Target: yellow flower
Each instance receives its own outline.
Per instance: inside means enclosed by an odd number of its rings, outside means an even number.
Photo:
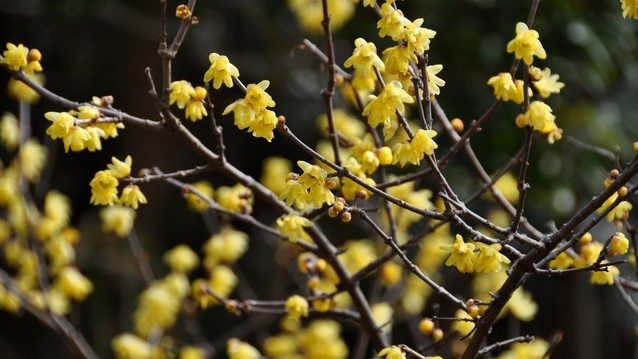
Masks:
[[[234,338],[230,338],[227,343],[227,354],[230,359],[261,359],[262,357],[259,351],[248,343],[240,341],[241,340]]]
[[[473,272],[475,269],[476,254],[474,253],[475,245],[472,243],[465,243],[461,235],[457,234],[455,237],[455,241],[453,245],[442,246],[441,249],[451,252],[450,256],[445,263],[448,266],[456,266],[460,272],[465,273]]]
[[[189,192],[186,196],[186,200],[190,209],[196,212],[203,212],[209,208],[209,204],[197,194]],[[196,189],[204,196],[209,199],[212,199],[214,191],[213,187],[208,181],[202,180],[191,185]]]
[[[568,254],[566,252],[562,252],[556,256],[556,258],[548,263],[549,268],[554,269],[566,269],[570,267],[573,263],[574,261],[572,257]]]
[[[126,333],[116,336],[111,342],[111,346],[117,359],[150,359],[152,354],[152,346],[144,340],[133,334]]]
[[[538,32],[534,30],[530,30],[526,24],[522,22],[516,23],[516,37],[507,44],[507,52],[510,53],[514,52],[517,59],[522,59],[527,65],[531,65],[533,61],[533,55],[540,59],[546,59],[546,53],[540,41]]]
[[[471,321],[471,316],[465,311],[461,309],[457,309],[455,313],[454,318],[462,319],[452,322],[450,329],[454,331],[458,332],[461,337],[465,337],[471,333],[475,326],[475,322]]]
[[[378,355],[380,357],[384,357],[387,359],[406,359],[406,356],[404,352],[397,346],[390,346],[392,347],[387,347],[381,350]]]
[[[283,157],[268,157],[263,162],[260,183],[277,195],[279,195],[285,190],[286,186],[285,178],[292,168],[291,162],[287,159]]]
[[[192,346],[188,346],[180,349],[179,355],[178,359],[206,359],[206,351],[203,349],[199,347]]]
[[[0,142],[9,150],[14,150],[18,146],[20,142],[21,134],[19,123],[16,117],[12,114],[8,112],[4,112],[0,121]]]
[[[621,221],[625,219],[629,216],[629,212],[633,207],[631,203],[627,201],[622,201],[607,214],[606,219],[610,222]],[[600,213],[607,209],[610,205],[616,201],[618,197],[618,193],[614,193],[605,201],[601,207],[597,209],[597,213]]]
[[[394,75],[399,74],[403,74],[408,73],[409,61],[417,62],[417,58],[415,53],[409,48],[403,44],[399,44],[399,45],[387,48],[382,53],[384,56],[384,61],[386,73]]]
[[[269,87],[270,83],[268,80],[264,80],[256,84],[249,84],[246,88],[246,94],[244,98],[246,102],[251,108],[257,112],[268,107],[273,107],[276,105],[272,98],[265,90]]]
[[[231,211],[241,213],[250,213],[252,210],[253,195],[250,189],[239,183],[238,183],[232,187],[223,186],[218,188],[215,194],[215,198],[219,205]]]
[[[625,235],[621,232],[616,232],[611,238],[609,252],[609,256],[622,255],[628,252],[629,242]]]
[[[634,19],[638,19],[638,4],[633,0],[621,0],[621,4],[623,12],[623,16],[624,18],[628,18],[633,17]]]
[[[306,299],[298,295],[293,295],[286,300],[285,307],[287,311],[289,316],[293,318],[298,320],[302,317],[307,317],[308,313],[309,305]]]
[[[145,290],[142,293],[138,299],[138,306],[133,315],[134,325],[137,333],[144,337],[148,336],[152,331],[171,328],[176,321],[182,299],[176,292],[171,289],[167,282],[161,281],[155,281]]]
[[[231,227],[223,227],[220,233],[211,236],[203,245],[203,251],[205,255],[204,262],[205,269],[211,269],[221,262],[231,264],[237,261],[245,253],[248,248],[248,236],[246,233],[236,230]]]
[[[303,227],[309,227],[313,224],[308,218],[303,217],[296,213],[291,213],[281,217],[277,219],[276,223],[282,236],[287,237],[290,242],[296,242],[300,239],[307,241],[309,238],[308,234],[304,231]]]
[[[552,109],[546,104],[540,101],[532,101],[528,107],[527,110],[523,116],[523,120],[527,125],[531,125],[534,129],[544,134],[548,133],[548,129],[555,127],[555,118],[557,117],[552,114]]]
[[[204,76],[204,82],[209,82],[213,79],[213,88],[218,89],[220,88],[222,83],[230,89],[233,85],[232,77],[239,77],[239,70],[232,64],[231,64],[227,56],[217,54],[212,52],[209,56],[209,60],[211,64]]]
[[[115,178],[110,170],[104,170],[96,173],[94,177],[90,183],[92,195],[90,201],[90,203],[97,205],[103,204],[104,205],[112,205],[118,201],[117,191],[118,181],[116,177]]]
[[[63,137],[63,142],[66,153],[70,150],[75,151],[80,151],[86,148],[87,143],[92,139],[91,134],[85,129],[79,126],[74,126],[70,128],[68,133]]]
[[[317,35],[323,31],[322,23],[323,17],[322,2],[313,0],[287,0],[290,7],[301,27],[306,31]],[[335,0],[328,0],[328,7],[330,10],[330,24],[333,32],[339,29],[354,15],[355,6],[355,2],[351,1]]]
[[[560,91],[565,85],[564,83],[558,81],[560,75],[552,74],[550,68],[545,68],[542,72],[542,77],[538,80],[533,82],[534,87],[536,88],[540,96],[544,99],[549,97],[553,93],[559,93]]]
[[[198,266],[199,260],[196,253],[190,249],[187,245],[182,244],[177,246],[165,253],[164,258],[164,262],[168,264],[172,271],[183,273],[188,273]]]
[[[208,115],[207,111],[204,105],[204,100],[206,99],[207,93],[206,89],[202,87],[198,86],[194,90],[192,95],[188,101],[186,105],[185,112],[186,119],[189,119],[194,122],[203,118],[203,117]]]
[[[101,139],[104,135],[103,130],[97,127],[89,126],[84,128],[88,132],[89,138],[85,142],[85,148],[91,152],[102,149]]]
[[[405,24],[404,40],[406,41],[410,50],[419,54],[423,54],[424,52],[429,50],[430,46],[430,40],[434,38],[437,32],[427,28],[421,27],[424,21],[421,17],[412,22],[406,21]]]
[[[260,137],[265,139],[269,142],[274,138],[273,130],[277,127],[278,119],[274,111],[268,110],[263,110],[257,113],[253,121],[249,125],[248,132],[252,132],[254,137]]]
[[[402,85],[397,80],[387,84],[378,97],[371,95],[369,96],[370,100],[365,106],[361,114],[367,116],[369,124],[375,127],[382,123],[384,127],[384,136],[386,140],[390,139],[394,134],[398,123],[396,111],[405,112],[405,107],[404,103],[413,103],[414,99],[406,91],[402,89]]]
[[[374,43],[368,42],[362,38],[357,38],[354,43],[355,47],[352,54],[344,63],[344,67],[353,67],[362,74],[373,74],[374,72],[373,67],[375,67],[380,71],[385,71],[385,65],[378,56],[376,47]]]
[[[394,42],[404,39],[405,25],[409,22],[400,11],[394,9],[391,2],[385,2],[380,9],[381,19],[377,23],[377,28],[380,28],[379,35],[381,37],[390,36]]]
[[[435,65],[427,66],[427,70],[428,88],[430,96],[439,95],[440,93],[440,87],[445,86],[445,81],[440,78],[436,76],[443,68],[443,65],[439,64]]]
[[[114,177],[118,179],[122,179],[130,176],[131,172],[132,159],[129,154],[124,161],[122,161],[113,156],[111,159],[112,163],[107,165],[108,169]]]
[[[334,203],[335,199],[334,195],[328,187],[327,176],[327,172],[318,166],[310,164],[304,161],[298,161],[297,164],[304,172],[299,178],[299,182],[308,192],[307,198],[309,203],[311,201],[315,208],[320,208],[324,203],[330,205]]]
[[[190,83],[184,80],[180,80],[171,83],[170,88],[169,101],[169,105],[176,103],[179,109],[184,109],[187,103],[195,93],[195,90]]]
[[[544,340],[540,338],[536,337],[529,343],[516,343],[512,344],[509,350],[502,353],[496,359],[537,359],[544,358],[549,348],[549,344]]]
[[[144,204],[148,203],[146,198],[137,185],[130,184],[123,188],[118,204],[132,207],[133,209],[137,209],[140,203]]]
[[[112,232],[121,237],[126,237],[132,230],[136,213],[132,208],[117,206],[103,208],[100,212],[100,217],[102,221],[102,227],[104,232]]]
[[[54,123],[48,128],[47,128],[46,132],[52,139],[63,138],[67,135],[75,123],[75,118],[66,112],[58,113],[60,112],[48,112],[44,114],[45,118]]]
[[[432,155],[434,151],[439,146],[431,139],[437,135],[437,132],[433,130],[427,130],[419,129],[415,134],[413,138],[410,143],[412,150],[418,153],[421,153],[421,159],[423,156],[423,154],[428,155]]]
[[[19,80],[12,78],[10,78],[7,84],[7,92],[10,97],[18,101],[23,101],[30,104],[35,104],[40,98],[40,94],[33,89],[25,83]],[[44,75],[38,74],[28,74],[27,72],[27,76],[36,83],[40,85],[44,85],[45,79]]]
[[[394,313],[394,309],[389,303],[385,302],[379,302],[381,303],[376,303],[371,306],[371,313],[377,327],[382,328],[384,333],[389,333],[392,328],[392,318]]]
[[[477,272],[497,272],[502,270],[502,264],[509,264],[510,260],[505,256],[499,252],[501,248],[501,244],[494,244],[488,245],[480,243],[476,243],[479,250],[479,253],[474,263],[474,270]]]
[[[222,297],[228,297],[232,292],[238,283],[238,279],[234,272],[228,266],[224,265],[216,265],[214,268],[210,269],[210,273],[208,281],[208,284],[212,290],[214,292]],[[218,301],[214,300],[214,304]]]
[[[513,98],[516,94],[516,87],[510,73],[500,73],[497,75],[492,77],[488,80],[487,84],[493,86],[495,98],[499,100],[508,101]]]
[[[538,311],[538,305],[532,300],[530,292],[524,291],[522,287],[518,287],[513,293],[509,301],[507,302],[506,307],[510,312],[513,316],[522,321],[529,321],[533,320]]]
[[[27,65],[27,55],[29,50],[21,44],[17,46],[12,43],[6,43],[7,50],[3,52],[3,57],[1,63],[7,67],[12,71],[19,71]]]
[[[65,267],[59,273],[53,286],[58,291],[66,296],[75,300],[82,301],[93,291],[93,286],[90,280],[85,277],[74,267]]]
[[[68,225],[71,213],[71,210],[68,198],[60,193],[56,191],[49,191],[46,196],[44,202],[44,213],[46,217],[50,219],[55,223],[56,231],[59,230]]]
[[[34,139],[28,139],[22,146],[19,153],[20,163],[20,168],[24,176],[31,182],[35,182],[39,180],[42,171],[46,163],[47,157],[47,148],[39,143]]]
[[[591,284],[604,285],[614,285],[614,277],[619,275],[620,273],[619,269],[615,266],[609,266],[604,270],[594,271],[591,273],[590,282]],[[602,264],[607,263],[607,261],[603,259]]]
[[[286,186],[284,190],[279,194],[279,199],[284,200],[287,206],[292,206],[299,210],[303,210],[309,203],[309,198],[308,193],[304,187],[299,181],[294,179],[289,179],[291,180],[286,181]]]

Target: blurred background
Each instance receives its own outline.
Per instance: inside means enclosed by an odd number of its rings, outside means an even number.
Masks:
[[[549,58],[534,64],[542,68],[549,66],[566,85],[560,94],[549,99],[565,138],[552,146],[539,139],[533,149],[529,180],[532,184],[526,214],[533,224],[546,231],[552,222],[559,227],[573,212],[602,189],[602,182],[613,165],[609,161],[568,143],[567,136],[617,153],[622,163],[632,157],[631,144],[638,138],[638,56],[635,20],[623,19],[619,1],[542,1],[534,23]],[[156,119],[144,69],[149,66],[157,86],[161,83],[158,52],[159,2],[135,0],[3,0],[0,5],[0,43],[19,43],[42,51],[46,87],[74,101],[89,101],[92,96],[114,95],[114,106],[139,117]],[[95,292],[70,315],[100,356],[111,357],[110,338],[131,329],[131,315],[144,284],[125,240],[101,232],[97,208],[89,205],[91,177],[115,156],[121,159],[130,153],[134,160],[134,170],[156,166],[167,172],[203,164],[192,152],[168,135],[127,128],[118,138],[105,141],[101,152],[63,153],[62,145],[43,136],[48,123],[42,113],[63,110],[41,101],[32,108],[33,135],[49,146],[51,157],[41,184],[35,188],[41,196],[51,187],[72,198],[74,223],[82,231],[82,241],[78,248],[78,265],[95,284]],[[227,55],[240,71],[244,84],[269,79],[277,113],[285,114],[290,128],[309,145],[317,142],[316,118],[324,111],[319,92],[327,83],[316,58],[296,46],[306,37],[322,48],[324,38],[301,29],[285,1],[233,0],[198,3],[195,12],[201,23],[191,28],[174,64],[174,80],[184,79],[201,86],[211,51]],[[438,32],[429,49],[429,63],[445,65],[439,76],[447,82],[438,99],[450,118],[459,117],[467,123],[478,118],[494,99],[486,79],[510,68],[512,56],[504,51],[507,43],[513,36],[515,23],[526,20],[531,1],[464,0],[456,1],[399,1],[399,6],[410,20],[423,16],[425,26]],[[564,339],[554,350],[554,358],[630,358],[635,354],[635,318],[612,287],[591,287],[586,273],[558,278],[532,278],[526,285],[542,309],[535,320],[519,328],[510,323],[498,323],[497,333],[533,333],[546,338],[561,331]],[[157,277],[169,271],[161,261],[161,254],[181,242],[198,251],[210,234],[202,218],[188,210],[178,189],[159,182],[142,187],[150,203],[139,209],[136,230]],[[212,92],[218,122],[224,125],[230,163],[259,179],[263,157],[293,153],[292,160],[305,159],[289,142],[276,136],[271,144],[233,128],[231,116],[220,116],[225,107],[241,95],[236,88]],[[7,358],[62,358],[70,355],[57,335],[26,314],[19,318],[0,312],[0,353]],[[472,139],[472,145],[488,171],[494,173],[517,151],[524,137],[513,121],[520,108],[503,104],[479,134]],[[378,50],[390,46],[389,39],[378,39],[375,14],[358,4],[350,21],[334,33],[337,63],[350,56],[356,37],[376,42]],[[239,266],[260,298],[274,298],[275,265],[268,255],[276,250],[256,239]],[[202,332],[209,341],[243,322],[219,310],[201,317]],[[445,171],[461,195],[470,195],[478,182],[460,155]],[[207,122],[188,125],[207,145],[215,144]],[[17,104],[4,95],[0,97],[0,111],[17,112]],[[272,222],[272,214],[255,204],[256,217]],[[205,175],[216,186],[234,184],[224,177]],[[175,31],[179,22],[171,17],[169,35]],[[0,71],[0,86],[5,86],[9,76]],[[614,229],[602,226],[600,236],[606,236]],[[169,15],[180,2],[169,1]]]

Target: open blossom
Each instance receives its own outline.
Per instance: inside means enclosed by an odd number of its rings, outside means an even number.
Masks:
[[[289,297],[286,301],[285,306],[289,316],[293,318],[298,320],[302,317],[308,317],[308,312],[309,306],[308,301],[304,298],[298,295],[294,295]]]
[[[273,137],[273,132],[277,123],[277,118],[274,112],[266,109],[269,107],[275,107],[275,102],[269,94],[265,90],[269,87],[270,83],[268,80],[264,80],[257,84],[249,84],[246,88],[246,93],[244,98],[236,101],[227,106],[221,115],[225,115],[234,111],[234,123],[240,129],[248,128],[248,131],[253,133],[253,136],[265,138],[266,140],[271,141]]]
[[[303,227],[309,227],[313,224],[309,219],[301,216],[295,213],[292,213],[281,217],[276,220],[277,227],[278,227],[281,234],[286,237],[292,242],[296,242],[300,239],[309,239],[308,234],[304,231]]]
[[[433,39],[437,32],[427,28],[421,27],[425,19],[419,18],[413,22],[405,21],[405,28],[404,39],[407,43],[410,50],[415,52],[419,54],[423,54],[424,52],[429,50],[430,44],[430,40]]]
[[[229,88],[233,86],[232,77],[239,77],[239,70],[232,64],[231,64],[227,56],[217,54],[212,52],[209,56],[209,60],[211,64],[204,76],[204,82],[209,82],[213,79],[213,88],[218,89],[221,87],[222,83]]]
[[[475,262],[477,257],[474,251],[476,246],[472,243],[465,243],[461,235],[457,234],[454,244],[442,247],[440,248],[446,251],[451,251],[450,256],[445,263],[448,266],[456,266],[459,271],[463,273],[469,273],[474,271]]]
[[[136,215],[136,211],[132,208],[115,205],[113,206],[103,208],[100,212],[100,217],[102,221],[102,230],[108,233],[112,232],[121,237],[126,237],[131,231],[133,227]]]
[[[414,99],[406,91],[402,89],[402,85],[398,81],[394,81],[387,84],[378,97],[370,94],[370,100],[363,109],[362,114],[368,117],[369,124],[376,127],[380,124],[383,124],[387,139],[392,136],[395,132],[389,132],[385,129],[397,128],[392,124],[398,122],[396,111],[405,112],[405,107],[404,103],[413,103]]]
[[[194,92],[186,104],[185,113],[185,117],[190,120],[194,122],[201,119],[208,114],[206,109],[204,105],[204,100],[206,99],[207,93],[206,89],[198,85],[194,90]]]
[[[381,37],[390,36],[393,41],[398,41],[404,38],[405,24],[410,21],[403,16],[402,12],[395,9],[390,2],[387,2],[382,5],[380,10],[381,18],[377,23],[377,28],[380,28],[379,35]]]
[[[501,244],[494,244],[488,245],[482,244],[478,244],[479,253],[474,264],[474,268],[476,272],[498,272],[502,270],[502,264],[509,264],[510,260],[505,256],[499,252],[501,248]]]
[[[112,172],[108,170],[104,170],[96,173],[93,179],[90,183],[92,195],[90,201],[90,203],[97,205],[103,204],[104,205],[112,205],[118,201],[117,190],[118,182],[117,178],[113,176]]]
[[[564,83],[558,81],[560,75],[552,74],[550,68],[545,68],[542,72],[542,77],[538,80],[533,82],[534,87],[536,88],[540,96],[544,99],[549,97],[553,93],[559,93],[560,91],[565,85]]]
[[[527,125],[531,125],[534,129],[540,132],[545,134],[549,132],[555,125],[555,118],[557,117],[552,114],[552,109],[546,104],[540,101],[532,101],[528,107],[526,112],[523,116],[524,121]]]
[[[128,155],[123,162],[115,157],[111,158],[113,164],[108,164],[107,167],[108,169],[115,178],[121,179],[130,176],[131,170],[132,160],[132,156]]]
[[[494,92],[494,96],[499,100],[508,101],[513,98],[516,92],[516,87],[510,73],[505,73],[505,72],[491,77],[487,82],[487,84],[493,87]]]
[[[63,138],[69,133],[70,129],[74,126],[75,122],[75,118],[67,112],[47,112],[44,116],[49,121],[53,122],[51,126],[47,128],[46,133],[53,139]]]
[[[3,54],[2,64],[6,65],[10,70],[15,71],[19,71],[27,65],[27,55],[29,50],[24,45],[20,44],[16,46],[12,43],[7,43],[6,46],[7,50],[4,51]]]
[[[376,47],[373,42],[367,42],[362,38],[357,38],[354,42],[356,46],[352,54],[344,63],[344,67],[353,67],[362,74],[373,73],[373,67],[375,67],[381,71],[385,71],[385,65],[378,56]]]
[[[145,205],[148,201],[137,185],[130,184],[123,189],[119,200],[119,204],[122,205],[128,206],[134,209],[137,209],[140,203]]]
[[[638,19],[638,2],[637,4],[635,0],[621,0],[621,4],[624,18],[631,18]]]
[[[534,55],[535,56],[540,59],[546,59],[546,53],[539,39],[539,35],[537,31],[529,29],[525,23],[521,22],[516,24],[516,37],[507,44],[507,52],[510,53],[514,52],[516,58],[521,59],[528,65],[532,64]]]
[[[191,98],[195,93],[195,90],[190,83],[184,80],[175,81],[170,84],[169,105],[176,103],[179,109],[183,109]]]
[[[444,86],[446,82],[442,79],[436,76],[443,68],[443,65],[439,64],[427,66],[427,83],[430,96],[439,95],[440,93],[440,87]]]

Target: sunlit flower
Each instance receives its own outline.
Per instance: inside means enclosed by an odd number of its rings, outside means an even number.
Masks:
[[[211,64],[204,76],[204,82],[209,82],[213,79],[213,88],[218,89],[221,87],[222,83],[229,88],[233,86],[232,77],[239,77],[239,70],[232,64],[231,64],[227,56],[217,54],[212,52],[209,56],[209,60]]]

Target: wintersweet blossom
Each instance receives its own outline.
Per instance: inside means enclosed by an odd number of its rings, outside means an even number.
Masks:
[[[118,179],[122,179],[127,177],[131,175],[132,158],[129,154],[124,161],[122,161],[113,156],[111,159],[112,163],[107,165],[108,169],[114,177]]]
[[[75,300],[82,301],[93,291],[93,286],[90,280],[83,276],[77,268],[73,267],[66,267],[59,272],[53,287],[57,290],[64,294],[66,296]]]
[[[381,350],[378,355],[379,357],[383,357],[386,359],[406,359],[406,356],[404,352],[397,346],[392,345],[394,346],[387,347]]]
[[[417,57],[413,50],[404,44],[400,44],[386,49],[381,53],[384,57],[384,61],[386,72],[390,74],[403,74],[408,72],[409,64],[410,61],[417,62]]]
[[[446,82],[442,79],[436,76],[443,68],[443,65],[439,64],[427,66],[427,78],[429,94],[430,96],[439,95],[440,93],[440,87],[444,86]]]
[[[189,119],[194,122],[203,118],[203,117],[208,115],[206,108],[204,104],[207,94],[206,89],[198,85],[189,99],[186,104],[185,111],[185,115],[186,119]]]
[[[494,244],[488,245],[480,243],[476,243],[479,250],[479,254],[476,258],[474,265],[474,270],[477,272],[497,272],[502,270],[502,264],[509,264],[510,260],[505,256],[499,252],[501,248],[501,244]]]
[[[285,303],[285,307],[287,311],[289,316],[297,320],[301,319],[303,317],[308,317],[308,312],[309,306],[308,301],[304,298],[298,295],[293,295],[288,298]]]
[[[164,262],[168,264],[172,271],[187,274],[197,267],[199,263],[199,259],[196,253],[186,245],[180,244],[170,250],[164,254]]]
[[[629,241],[626,237],[623,232],[616,232],[611,238],[609,252],[609,256],[622,255],[627,253],[629,245]]]
[[[312,222],[307,218],[303,217],[296,213],[291,213],[281,217],[276,220],[277,227],[279,228],[281,235],[286,237],[292,242],[296,242],[300,239],[305,240],[309,239],[309,235],[305,232],[304,228],[312,226]]]
[[[324,203],[330,205],[334,203],[335,199],[334,194],[331,192],[329,187],[331,182],[328,181],[327,172],[319,167],[320,166],[312,165],[304,161],[298,161],[297,164],[304,172],[299,178],[299,182],[308,193],[307,196],[308,202],[313,204],[315,208],[320,208]]]
[[[377,23],[377,28],[380,28],[379,35],[381,37],[390,36],[393,41],[398,41],[404,38],[405,25],[408,21],[403,15],[401,11],[394,9],[391,2],[385,2],[380,9],[381,19]]]
[[[187,103],[195,93],[195,90],[190,83],[184,80],[178,80],[180,81],[175,81],[170,84],[169,105],[176,104],[179,109],[184,109]]]
[[[124,207],[115,205],[113,206],[103,208],[100,212],[100,217],[102,221],[102,230],[108,233],[112,232],[121,237],[126,237],[132,230],[136,214],[135,210],[129,207]]]
[[[469,273],[475,270],[476,253],[474,252],[475,244],[471,243],[465,243],[461,235],[457,234],[455,237],[455,241],[453,245],[442,246],[441,249],[451,252],[449,257],[445,263],[448,266],[456,266],[459,271],[463,273]]]
[[[275,129],[278,119],[274,112],[266,109],[275,106],[275,102],[269,94],[265,90],[269,87],[270,83],[268,80],[264,80],[257,84],[249,84],[246,88],[246,92],[245,97],[232,103],[225,108],[222,114],[222,116],[234,111],[234,123],[240,129],[248,128],[248,131],[253,133],[253,136],[265,138],[266,140],[271,141],[273,137],[273,130]]]
[[[353,67],[361,73],[366,74],[373,72],[373,67],[376,67],[380,71],[385,71],[385,65],[377,54],[377,50],[375,44],[372,42],[368,42],[362,38],[357,38],[354,43],[355,47],[352,54],[344,63],[344,67]]]
[[[612,222],[621,221],[625,219],[629,216],[629,213],[633,207],[631,203],[627,201],[622,201],[612,209],[606,216],[607,222]],[[614,203],[618,198],[618,194],[614,193],[597,209],[597,213],[601,213]]]
[[[621,4],[624,18],[629,18],[631,17],[635,19],[638,19],[638,3],[637,3],[633,0],[621,0]]]
[[[246,233],[233,229],[232,227],[226,226],[217,234],[212,235],[203,245],[203,251],[205,256],[203,262],[204,267],[209,270],[221,262],[230,264],[235,263],[248,250],[248,241],[249,237]]]
[[[590,283],[600,285],[613,285],[615,280],[615,276],[618,276],[620,273],[619,269],[615,266],[608,266],[604,269],[591,272]],[[604,264],[608,263],[608,261],[604,260],[600,263]]]
[[[394,131],[387,131],[392,128],[397,128],[392,124],[398,122],[396,111],[405,112],[405,103],[413,103],[414,99],[404,90],[399,82],[394,81],[387,84],[378,96],[370,95],[370,100],[363,109],[362,115],[367,116],[369,124],[375,127],[383,123],[385,136],[387,140],[394,135]]]
[[[138,186],[133,184],[130,184],[123,188],[118,204],[128,206],[134,209],[138,209],[140,203],[142,204],[146,204],[147,200],[144,194],[143,194]]]
[[[528,65],[532,64],[534,55],[535,56],[540,59],[546,59],[546,53],[539,39],[539,35],[537,31],[529,29],[525,23],[521,22],[516,24],[516,37],[507,44],[507,52],[510,53],[514,52],[516,58],[521,59]]]
[[[553,115],[551,107],[544,103],[540,101],[532,101],[528,107],[527,110],[523,116],[524,123],[532,126],[536,130],[544,134],[550,133],[552,129],[556,127],[555,120],[556,116]]]
[[[557,94],[566,85],[563,83],[558,81],[560,75],[552,74],[550,68],[545,68],[542,72],[542,77],[538,80],[532,82],[539,94],[543,99],[548,98],[552,93]]]
[[[90,203],[97,205],[103,204],[104,205],[112,205],[118,202],[117,187],[119,183],[117,179],[110,170],[104,170],[96,173],[94,177],[90,183],[92,196],[91,195]]]
[[[261,359],[262,357],[259,351],[255,348],[249,344],[240,340],[235,338],[230,338],[226,344],[227,348],[227,354],[230,359]]]
[[[117,359],[150,359],[152,355],[152,348],[150,344],[144,340],[133,334],[125,333],[126,334],[121,334],[112,339],[111,346]]]
[[[46,133],[53,139],[63,138],[69,133],[70,129],[74,126],[75,122],[75,118],[66,112],[48,112],[44,115],[47,120],[53,122],[52,125],[47,128]]]
[[[213,79],[213,88],[218,89],[221,87],[222,83],[229,88],[233,86],[232,77],[239,77],[239,70],[232,64],[231,64],[227,56],[217,54],[212,52],[209,56],[209,60],[211,64],[209,68],[204,75],[203,82],[209,82]]]
[[[46,164],[47,156],[47,148],[39,143],[34,139],[29,139],[20,147],[19,156],[21,173],[31,182],[36,182],[40,177],[40,175]]]
[[[1,62],[2,64],[7,66],[11,71],[19,71],[27,65],[27,55],[29,50],[24,45],[20,44],[16,46],[12,43],[7,43],[6,46],[7,50],[3,51],[3,58]]]
[[[487,82],[488,85],[492,86],[494,91],[494,95],[496,99],[504,101],[508,101],[514,97],[516,93],[516,87],[510,73],[503,72],[491,77]]]
[[[186,196],[186,200],[188,205],[190,209],[196,212],[202,212],[208,209],[209,205],[206,199],[212,199],[214,192],[213,186],[207,181],[203,180],[197,182],[191,185],[205,198],[200,197],[200,195],[193,193],[189,191]]]
[[[412,22],[406,20],[405,24],[404,41],[407,42],[408,46],[410,50],[419,54],[422,54],[429,50],[430,44],[430,40],[434,38],[437,32],[427,28],[422,27],[424,20],[423,18],[419,18]]]
[[[13,113],[5,112],[2,116],[0,120],[0,142],[4,146],[9,150],[13,150],[20,144],[21,134],[19,122]]]

